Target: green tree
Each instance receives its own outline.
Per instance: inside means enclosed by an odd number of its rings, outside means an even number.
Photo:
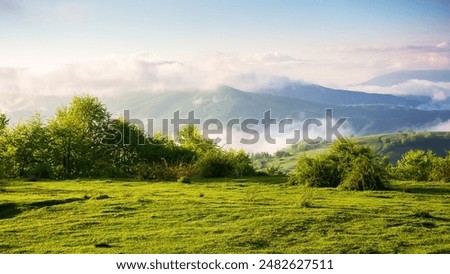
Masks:
[[[73,176],[91,176],[96,173],[96,163],[103,157],[105,157],[105,147],[102,143],[108,126],[110,116],[105,107],[96,97],[88,96],[82,97],[74,97],[69,105],[58,109],[54,118],[49,121],[49,126],[53,143],[53,158],[55,162],[57,173],[66,178]]]
[[[217,149],[216,145],[212,140],[204,138],[204,137],[199,129],[193,125],[189,125],[184,127],[179,131],[178,136],[178,140],[177,140],[181,147],[185,148],[198,154],[199,155],[208,151]]]
[[[431,151],[426,152],[422,150],[411,150],[403,155],[401,159],[397,161],[397,166],[395,170],[396,176],[401,179],[421,181],[426,181],[430,180],[431,172],[433,168],[433,164],[435,161],[436,155]]]
[[[13,169],[17,171],[17,176],[21,177],[40,178],[49,178],[51,174],[51,169],[49,161],[50,155],[49,150],[50,136],[47,128],[44,124],[39,114],[36,114],[29,120],[24,123],[20,123],[8,133],[9,145],[13,147],[13,156],[15,168]]]
[[[8,127],[9,120],[4,113],[0,113],[0,178],[13,177],[15,173],[14,168],[14,160],[15,148],[11,144],[9,140],[10,135]]]
[[[450,180],[450,151],[448,151],[446,157],[444,158],[439,157],[435,157],[435,158],[433,162],[433,167],[430,176],[432,180],[449,182]]]

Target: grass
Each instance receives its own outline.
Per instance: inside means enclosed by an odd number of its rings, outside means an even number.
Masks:
[[[350,192],[333,189],[318,189],[286,185],[286,177],[262,177],[237,180],[192,180],[191,184],[172,182],[139,182],[84,180],[53,182],[0,181],[0,253],[450,253],[450,183],[393,182],[390,191]]]

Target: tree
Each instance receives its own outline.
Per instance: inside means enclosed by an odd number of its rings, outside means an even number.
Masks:
[[[418,149],[419,150],[411,150],[404,154],[400,160],[398,160],[396,169],[395,170],[396,176],[401,179],[421,181],[429,181],[433,167],[434,161],[435,163],[436,155],[430,150],[426,152]]]
[[[448,151],[446,156],[445,158],[437,157],[434,159],[433,163],[433,167],[430,176],[432,180],[449,182],[450,180],[450,151]]]
[[[200,154],[207,152],[207,151],[217,149],[216,145],[212,140],[204,138],[200,130],[193,125],[189,125],[184,127],[179,131],[178,136],[178,142],[180,145],[182,147],[195,152],[195,153]]]
[[[17,171],[17,176],[21,177],[40,178],[49,178],[51,174],[51,168],[49,164],[49,157],[50,159],[49,148],[50,138],[48,129],[44,124],[39,114],[35,114],[32,118],[24,123],[20,123],[8,133],[9,146],[12,146],[14,151],[13,156],[15,168],[13,169]]]
[[[105,156],[105,147],[102,143],[106,132],[110,116],[105,107],[96,97],[88,96],[82,97],[74,97],[69,106],[63,107],[58,109],[55,117],[49,121],[49,126],[53,143],[53,158],[55,162],[57,173],[66,178],[73,176],[92,176],[96,171],[96,164],[99,159]]]

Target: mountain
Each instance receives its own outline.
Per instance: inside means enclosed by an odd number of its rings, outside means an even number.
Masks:
[[[359,85],[370,86],[391,86],[399,84],[406,82],[410,80],[424,80],[432,82],[450,82],[450,70],[404,70],[390,73],[379,76],[372,79]]]
[[[236,118],[246,119],[251,118],[261,120],[267,110],[271,110],[271,116],[278,119],[291,118],[297,121],[302,121],[308,118],[324,119],[325,109],[332,108],[335,120],[341,117],[348,117],[347,126],[351,126],[352,131],[358,135],[392,132],[399,130],[425,129],[442,121],[450,120],[450,110],[438,111],[428,111],[407,107],[385,104],[362,104],[354,105],[350,104],[340,105],[325,99],[323,103],[307,101],[303,99],[262,93],[245,92],[227,86],[223,86],[215,90],[207,91],[175,91],[156,94],[140,93],[131,93],[114,98],[107,98],[103,100],[113,113],[123,113],[124,109],[131,111],[131,117],[144,119],[149,118],[154,118],[155,128],[162,118],[171,119],[175,111],[179,110],[181,118],[186,118],[189,111],[195,110],[195,117],[204,120],[210,118],[219,119],[224,125],[229,119]]]
[[[321,103],[325,102],[331,105],[352,105],[375,104],[399,106],[416,107],[424,102],[411,98],[407,98],[386,94],[367,93],[356,91],[333,89],[317,85],[297,83],[294,82],[279,89],[262,89],[257,92],[292,98],[296,98],[308,101]]]
[[[337,91],[341,96],[333,97],[331,89],[313,87],[324,92],[321,102],[315,97],[316,102],[298,98],[266,93],[246,92],[225,86],[213,90],[205,91],[195,90],[163,92],[159,93],[135,92],[123,93],[114,97],[99,97],[114,116],[123,115],[124,110],[130,110],[130,118],[140,118],[146,124],[146,119],[153,118],[155,130],[161,129],[161,119],[172,119],[175,111],[180,111],[180,118],[187,118],[187,113],[195,109],[195,117],[203,121],[209,118],[219,119],[225,125],[229,119],[236,118],[244,119],[251,118],[261,120],[267,110],[271,110],[271,116],[278,119],[291,118],[298,122],[303,121],[308,118],[317,118],[323,121],[326,108],[332,108],[335,121],[341,117],[348,117],[348,121],[343,125],[356,135],[362,135],[393,132],[400,130],[418,130],[430,128],[438,123],[450,120],[450,110],[422,110],[410,106],[416,102],[392,96],[375,95],[345,91]],[[48,96],[35,98],[30,102],[26,101],[26,106],[7,113],[9,117],[30,117],[33,112],[40,111],[46,118],[51,117],[57,107],[69,101],[69,97],[56,97]],[[374,102],[368,99],[374,97]]]

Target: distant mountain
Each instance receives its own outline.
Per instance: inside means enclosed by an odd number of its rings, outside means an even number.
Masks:
[[[131,118],[147,119],[154,118],[155,130],[161,129],[161,119],[172,119],[174,111],[180,111],[181,118],[186,118],[189,111],[195,110],[195,117],[202,120],[213,118],[219,119],[225,125],[228,120],[234,118],[246,119],[251,118],[261,120],[266,110],[271,110],[272,117],[277,119],[291,118],[297,121],[303,121],[308,118],[324,119],[325,109],[332,108],[335,119],[342,117],[349,117],[345,125],[350,126],[354,135],[362,135],[411,130],[424,129],[431,127],[442,121],[450,120],[450,110],[421,110],[413,107],[417,101],[386,95],[376,95],[357,92],[333,90],[317,86],[310,87],[321,95],[308,96],[308,87],[298,86],[292,90],[288,88],[276,95],[266,93],[246,92],[226,86],[213,90],[205,91],[196,90],[163,92],[159,93],[137,92],[123,93],[115,97],[99,97],[114,116],[123,115],[123,110],[130,110]],[[33,112],[38,111],[48,118],[52,116],[58,106],[66,104],[70,101],[70,97],[38,97],[24,102],[22,108],[18,103],[13,111],[7,113],[13,122],[19,119],[16,117],[29,118]],[[305,96],[296,97],[287,93],[296,91]]]
[[[376,77],[372,79],[361,84],[367,86],[391,86],[399,84],[411,80],[424,80],[434,82],[450,82],[450,70],[405,70],[403,71],[399,71],[386,74]]]
[[[317,85],[297,83],[295,82],[278,89],[262,89],[257,92],[286,97],[296,98],[313,102],[324,103],[324,102],[331,105],[363,105],[374,104],[413,107],[416,107],[424,102],[411,98],[407,98],[386,94],[367,93],[356,91],[333,89]]]
[[[446,121],[450,119],[450,111],[427,111],[406,107],[384,104],[366,104],[353,105],[349,104],[337,105],[326,97],[323,103],[312,102],[297,98],[241,91],[224,85],[216,90],[208,91],[187,91],[169,92],[157,94],[139,93],[131,93],[114,98],[107,98],[103,100],[113,113],[119,113],[125,109],[131,110],[131,116],[137,118],[155,118],[155,124],[164,118],[172,118],[175,111],[180,110],[180,117],[187,117],[188,111],[195,110],[195,116],[200,119],[215,118],[221,120],[224,124],[231,118],[255,118],[261,120],[265,111],[271,110],[272,117],[280,119],[285,118],[290,118],[300,121],[310,118],[324,119],[326,107],[333,109],[335,119],[342,117],[349,117],[348,122],[355,134],[359,135],[392,132],[399,130],[422,129],[429,127],[441,121]]]

